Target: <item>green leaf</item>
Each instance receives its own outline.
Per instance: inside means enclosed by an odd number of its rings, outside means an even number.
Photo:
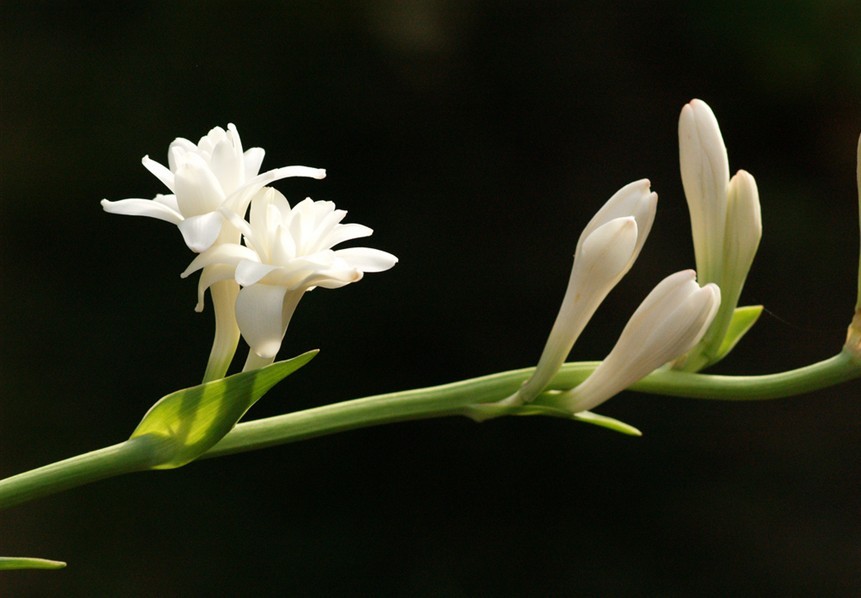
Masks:
[[[763,305],[737,307],[734,311],[727,331],[715,356],[709,363],[713,364],[724,358],[735,346],[739,341],[752,327],[757,321],[763,310]]]
[[[615,419],[586,411],[575,413],[550,405],[533,403],[518,406],[504,405],[489,403],[470,405],[464,409],[464,414],[478,421],[509,415],[514,416],[529,416],[540,415],[578,421],[606,428],[624,434],[634,436],[642,436],[641,432],[635,427]]]
[[[0,557],[0,571],[9,570],[32,569],[61,569],[67,566],[65,562],[39,558],[21,557]]]
[[[307,363],[318,353],[314,350],[285,361],[277,362],[259,369],[238,374],[174,392],[160,399],[145,415],[133,433],[131,439],[147,436],[153,436],[161,440],[159,451],[161,455],[152,469],[169,469],[179,467],[192,461],[213,446],[230,431],[252,405],[277,383]]]
[[[642,436],[642,432],[638,429],[630,425],[616,419],[586,411],[583,411],[572,415],[573,419],[602,427],[627,435],[636,436]]]

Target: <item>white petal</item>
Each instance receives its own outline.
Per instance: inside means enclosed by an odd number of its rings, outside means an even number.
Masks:
[[[203,215],[188,217],[179,224],[179,229],[184,239],[187,246],[193,251],[199,253],[204,251],[212,246],[221,231],[224,220],[221,212],[215,211]]]
[[[190,155],[185,163],[179,164],[175,177],[175,192],[181,212],[185,217],[196,216],[217,210],[221,205],[225,197],[219,181],[212,172],[209,167],[199,156]]]
[[[646,351],[647,341],[667,317],[671,310],[684,303],[691,295],[700,290],[699,286],[696,282],[696,273],[692,270],[685,270],[673,274],[665,278],[651,291],[634,312],[625,326],[616,344],[621,349],[613,351],[607,359],[623,350],[627,352],[625,359],[634,359],[639,355],[638,351]]]
[[[176,200],[176,196],[172,194],[158,194],[154,197],[153,201],[157,202],[169,208],[175,212],[179,215],[180,211]]]
[[[175,191],[174,184],[174,176],[173,172],[161,164],[150,159],[148,155],[142,158],[142,165],[155,176],[172,191]]]
[[[338,250],[334,252],[336,256],[348,262],[353,267],[364,272],[381,272],[392,268],[398,261],[397,257],[387,252],[370,248],[359,247]]]
[[[168,162],[169,168],[172,173],[175,173],[179,165],[185,161],[186,157],[189,153],[194,154],[198,153],[198,149],[197,146],[188,140],[183,138],[177,138],[170,144],[168,151]]]
[[[262,284],[257,284],[243,288],[239,293],[236,303],[236,310],[237,322],[243,337],[255,353],[264,358],[271,358],[276,355],[280,347],[285,328],[282,314],[285,295],[287,291],[284,287]]]
[[[584,239],[580,252],[576,258],[579,262],[579,267],[585,277],[582,281],[583,285],[610,284],[615,285],[628,270],[632,264],[638,238],[638,227],[636,221],[632,216],[612,219],[596,229]]]
[[[323,237],[325,241],[326,248],[330,248],[343,242],[354,239],[367,237],[373,235],[373,230],[366,226],[354,223],[348,223],[348,224],[336,226],[332,231]]]
[[[270,265],[248,260],[242,260],[237,265],[235,275],[236,280],[240,285],[249,286],[258,282],[271,272],[279,268],[276,266]]]
[[[199,269],[215,264],[228,264],[235,268],[238,263],[243,260],[259,261],[257,254],[252,250],[244,246],[231,243],[223,243],[215,246],[198,255],[189,265],[181,275],[183,279]]]
[[[541,393],[563,364],[579,336],[602,302],[630,267],[637,240],[637,223],[632,216],[614,219],[600,226],[585,238],[573,265],[567,289],[560,308],[534,373],[518,391],[519,400],[529,402]]]
[[[754,177],[741,169],[730,181],[728,194],[727,223],[724,251],[724,259],[725,263],[721,287],[724,293],[724,301],[734,309],[751,266],[761,239],[762,232],[761,213],[758,192]]]
[[[256,176],[247,181],[226,198],[225,204],[238,213],[244,215],[253,196],[259,189],[275,181],[290,177],[307,177],[321,179],[325,177],[325,170],[299,166],[292,166],[272,170]]]
[[[642,345],[650,349],[641,358],[644,362],[640,371],[646,370],[646,374],[667,362],[684,354],[701,339],[712,319],[720,302],[720,290],[713,282],[702,288],[698,288],[661,320]],[[643,376],[635,375],[634,381]]]
[[[592,218],[584,229],[579,239],[575,255],[579,253],[583,243],[597,228],[616,218],[633,217],[637,224],[638,237],[631,259],[632,264],[638,256],[650,231],[655,218],[657,202],[657,194],[650,192],[650,182],[647,178],[628,184],[615,193]]]
[[[263,149],[258,147],[254,147],[246,151],[243,156],[244,168],[244,180],[247,181],[258,175],[265,153]]]
[[[720,303],[720,289],[712,283],[700,288],[693,280],[693,271],[682,271],[667,277],[657,285],[632,316],[610,353],[586,381],[560,396],[560,404],[574,412],[592,409],[666,363],[684,354],[699,341],[714,317]]]
[[[234,190],[240,187],[244,181],[244,160],[241,154],[237,155],[235,146],[231,141],[225,139],[214,146],[210,163],[211,169],[220,182],[225,194],[228,195]]]
[[[106,199],[101,200],[101,205],[106,212],[116,214],[141,216],[145,216],[155,218],[169,222],[173,224],[179,224],[182,220],[182,216],[162,203],[152,200],[134,198],[111,202]]]
[[[206,290],[215,283],[224,280],[228,280],[234,278],[234,266],[227,264],[222,264],[218,263],[203,268],[198,284],[198,302],[195,308],[195,312],[202,312],[204,308],[204,295]]]
[[[220,208],[219,211],[224,218],[226,220],[244,236],[251,237],[254,235],[253,230],[249,224],[241,216],[230,210],[225,208]]]

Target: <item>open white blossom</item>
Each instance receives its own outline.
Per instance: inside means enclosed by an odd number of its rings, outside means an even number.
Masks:
[[[223,210],[228,210],[242,217],[246,212],[250,198],[257,190],[274,181],[289,177],[299,176],[320,179],[325,178],[325,170],[300,166],[283,167],[258,174],[265,152],[260,148],[252,148],[244,152],[236,127],[230,123],[226,131],[220,127],[215,127],[196,144],[184,138],[178,138],[169,145],[168,168],[144,155],[142,164],[172,192],[168,195],[158,194],[153,200],[133,198],[116,201],[102,200],[101,204],[106,211],[112,213],[153,217],[177,225],[187,245],[192,251],[201,252],[212,246],[219,237],[224,221]]]
[[[682,109],[679,121],[680,166],[683,185],[690,213],[698,277],[701,284],[712,282],[720,286],[723,300],[712,327],[691,354],[678,361],[676,367],[696,371],[722,358],[722,347],[744,284],[760,242],[762,231],[759,197],[754,177],[742,169],[730,179],[727,153],[715,115],[705,102],[694,99]]]
[[[559,311],[535,371],[517,393],[505,400],[503,404],[519,404],[533,400],[546,386],[562,365],[585,326],[606,296],[630,269],[639,254],[653,223],[657,204],[657,195],[650,191],[650,183],[645,179],[628,184],[613,195],[588,223],[578,241],[569,283]]]
[[[360,280],[365,272],[378,272],[390,269],[398,261],[394,255],[376,249],[357,247],[333,250],[334,246],[346,241],[372,235],[372,229],[359,224],[340,224],[347,212],[335,209],[333,202],[306,199],[292,207],[281,193],[271,188],[258,190],[251,201],[250,222],[243,221],[234,213],[224,212],[234,226],[243,233],[245,244],[227,243],[217,245],[197,256],[183,274],[183,278],[202,268],[207,268],[209,275],[200,279],[199,292],[201,298],[206,288],[217,281],[232,278],[243,287],[236,301],[236,319],[243,337],[259,359],[251,361],[258,365],[264,361],[273,359],[279,349],[294,309],[304,293],[316,287],[337,288]]]
[[[717,285],[710,283],[702,287],[696,282],[696,273],[691,269],[672,274],[659,283],[644,300],[629,320],[611,352],[584,382],[556,398],[553,403],[574,413],[592,409],[660,367],[688,351],[700,340],[715,316],[721,301],[721,292]]]

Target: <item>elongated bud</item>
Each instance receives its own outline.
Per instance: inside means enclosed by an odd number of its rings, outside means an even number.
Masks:
[[[578,242],[573,266],[565,296],[534,374],[515,395],[506,400],[508,404],[530,402],[542,391],[564,362],[580,334],[605,297],[630,269],[639,254],[654,220],[657,198],[655,193],[650,192],[648,180],[642,180],[627,185],[614,194],[586,226]]]
[[[728,194],[724,259],[725,266],[722,281],[722,289],[725,298],[735,305],[750,269],[762,236],[761,214],[758,190],[754,177],[744,170],[739,170],[730,182]]]
[[[683,186],[689,207],[698,275],[701,283],[718,282],[721,268],[729,175],[729,170],[727,153],[715,115],[706,103],[695,99],[683,107],[679,122],[680,167]]]
[[[554,403],[574,413],[592,409],[668,362],[685,353],[700,340],[711,322],[720,304],[720,290],[713,282],[701,287],[697,284],[693,269],[672,274],[657,285],[633,314],[610,353],[589,378],[575,388],[560,395]]]
[[[698,278],[701,284],[712,282],[721,286],[722,303],[711,327],[697,346],[675,363],[673,367],[689,371],[697,371],[722,359],[755,322],[761,310],[760,306],[735,309],[760,241],[762,230],[758,191],[754,178],[742,169],[730,180],[727,155],[716,118],[708,105],[699,100],[693,100],[683,108],[679,121],[680,163],[683,184],[690,212]]]

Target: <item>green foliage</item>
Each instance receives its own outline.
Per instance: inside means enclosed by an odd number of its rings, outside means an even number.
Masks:
[[[159,454],[152,469],[169,469],[179,467],[192,461],[214,445],[229,432],[252,405],[277,383],[309,362],[317,354],[316,350],[255,370],[249,371],[174,392],[160,399],[145,415],[131,436],[131,440],[148,436],[160,439]]]
[[[61,569],[67,566],[65,562],[38,558],[22,557],[0,557],[0,571],[9,570],[32,569]]]

